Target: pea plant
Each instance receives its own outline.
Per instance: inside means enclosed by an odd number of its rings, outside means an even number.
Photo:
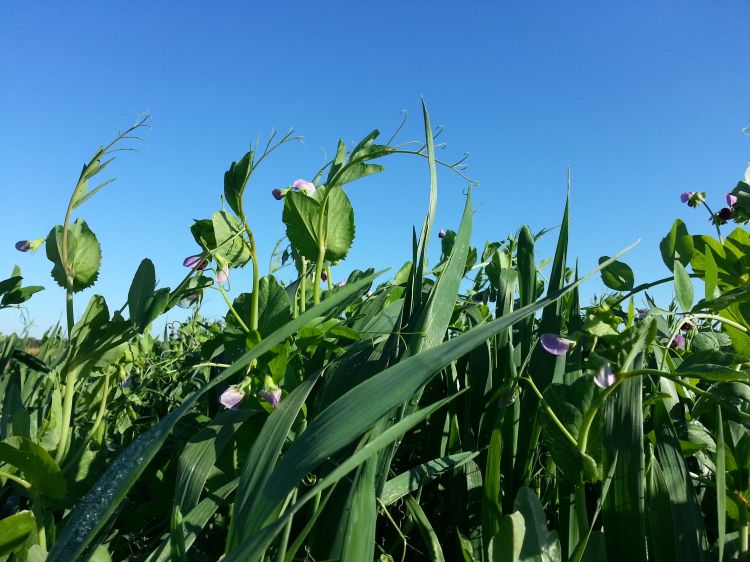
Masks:
[[[725,196],[726,206],[714,213],[704,192],[683,192],[682,203],[707,210],[716,234],[690,234],[683,220],[675,221],[658,247],[667,272],[657,280],[639,280],[621,256],[601,256],[596,269],[583,275],[568,257],[569,201],[565,202],[552,260],[539,260],[535,251],[541,233],[524,226],[496,240],[472,246],[472,182],[459,162],[440,161],[427,109],[423,106],[424,142],[380,144],[377,129],[351,148],[339,140],[333,160],[304,179],[282,179],[276,188],[255,194],[250,179],[262,162],[300,137],[273,133],[230,165],[224,174],[220,208],[189,225],[196,252],[184,259],[186,277],[174,288],[157,286],[155,266],[147,257],[140,263],[123,304],[116,310],[99,294],[80,307],[75,296],[96,283],[102,261],[99,242],[79,209],[113,179],[99,179],[120,151],[137,149],[148,115],[92,155],[76,182],[62,222],[44,237],[17,242],[17,250],[30,254],[44,248],[66,308],[66,324],[49,328],[40,339],[12,334],[0,338],[0,559],[11,561],[380,561],[514,561],[750,560],[750,387],[750,235],[740,226],[750,221],[750,172]],[[399,154],[425,164],[426,216],[412,237],[411,259],[392,273],[343,269],[355,239],[355,211],[347,193]],[[250,196],[275,197],[286,233],[267,267],[261,264],[246,200]],[[470,185],[455,230],[435,225],[439,168],[460,176]],[[0,285],[0,314],[20,307],[43,287],[26,285],[17,265]],[[226,316],[216,319],[200,314],[205,291],[217,291],[226,304]],[[608,291],[582,304],[578,287],[598,274]],[[176,306],[190,310],[186,321],[166,323],[157,337],[157,320]],[[659,285],[673,286],[673,302],[657,304],[649,291]],[[440,259],[428,264],[430,244]]]

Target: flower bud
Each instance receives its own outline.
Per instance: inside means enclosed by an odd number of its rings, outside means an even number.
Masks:
[[[245,394],[239,391],[238,386],[232,385],[227,388],[221,395],[219,400],[221,404],[227,408],[232,409],[236,408],[243,400],[245,398]]]
[[[292,187],[300,191],[309,196],[311,196],[315,193],[316,189],[315,185],[312,183],[303,179],[298,179],[293,182]]]
[[[444,229],[440,229],[438,233],[438,237],[441,239],[445,237],[446,235],[446,230]]]
[[[322,281],[326,281],[328,280],[328,276],[326,271],[324,269],[321,273],[321,279]]]
[[[281,200],[283,199],[285,194],[284,193],[281,189],[277,188],[276,188],[272,190],[272,194],[275,199],[277,200]]]
[[[196,268],[200,270],[204,270],[208,265],[203,254],[198,254],[196,255],[190,256],[184,259],[183,264],[184,266],[192,269]]]
[[[25,240],[19,241],[15,244],[15,248],[19,251],[24,252],[35,252],[45,241],[44,237],[32,240]]]
[[[221,285],[225,284],[228,280],[229,276],[229,266],[225,263],[216,273],[216,282]]]
[[[683,335],[681,334],[677,334],[672,341],[671,346],[674,349],[684,349],[685,347],[685,339]]]
[[[599,388],[605,389],[613,385],[616,381],[616,375],[612,371],[609,365],[610,364],[606,364],[600,368],[594,376],[594,382]]]

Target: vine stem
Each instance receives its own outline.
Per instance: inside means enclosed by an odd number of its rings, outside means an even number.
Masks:
[[[521,379],[528,383],[539,400],[542,406],[553,422],[560,430],[563,434],[571,443],[574,447],[578,448],[578,443],[574,437],[569,432],[557,417],[542,395],[538,388],[530,377],[520,377]]]
[[[5,478],[13,481],[20,485],[27,490],[33,486],[29,482],[22,478],[8,472],[0,470],[0,478]]]

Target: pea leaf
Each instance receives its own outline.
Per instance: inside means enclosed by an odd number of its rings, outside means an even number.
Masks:
[[[74,292],[79,292],[93,285],[97,279],[101,261],[101,250],[99,242],[84,220],[80,218],[68,225],[67,244],[67,257],[69,273],[72,278],[72,288]],[[48,259],[54,263],[51,275],[62,288],[67,288],[67,274],[62,260],[63,226],[57,225],[49,233],[46,243],[46,252]]]
[[[602,282],[609,288],[618,291],[630,291],[634,286],[634,275],[632,270],[627,264],[616,260],[601,271]],[[611,258],[604,256],[599,259],[600,265]]]

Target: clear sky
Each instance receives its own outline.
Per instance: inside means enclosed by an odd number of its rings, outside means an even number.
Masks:
[[[643,241],[626,259],[636,270],[636,283],[664,276],[657,244],[678,216],[695,232],[710,232],[705,214],[679,204],[680,191],[706,190],[715,208],[743,174],[750,152],[750,137],[741,134],[750,117],[750,3],[745,1],[515,2],[386,1],[375,3],[337,2],[0,2],[0,279],[19,263],[27,282],[48,287],[27,305],[37,333],[62,317],[65,293],[49,278],[50,265],[42,249],[34,255],[17,253],[14,242],[43,236],[60,222],[82,164],[95,150],[147,110],[154,116],[140,153],[122,153],[110,168],[118,180],[80,209],[103,245],[103,266],[95,292],[105,295],[112,309],[120,308],[140,259],[153,259],[161,286],[173,286],[183,277],[182,259],[197,250],[188,229],[193,219],[207,218],[220,207],[224,171],[261,135],[293,127],[306,141],[280,149],[257,171],[245,196],[264,265],[276,241],[283,236],[282,205],[270,196],[271,189],[312,175],[334,150],[339,136],[351,144],[376,127],[388,138],[407,109],[410,118],[399,139],[421,139],[420,95],[427,101],[434,125],[444,124],[442,157],[450,161],[470,151],[468,174],[481,184],[475,190],[475,244],[502,238],[526,222],[535,230],[559,224],[565,196],[567,166],[572,167],[571,251],[584,270],[639,238]],[[344,277],[352,267],[399,267],[411,254],[411,226],[421,224],[428,197],[427,163],[417,158],[390,157],[384,174],[349,185],[358,232],[350,257],[333,275]],[[445,170],[440,177],[437,226],[457,228],[467,182]],[[0,332],[22,326],[18,310],[0,311]],[[232,275],[232,294],[250,289],[250,269]],[[225,309],[215,296],[207,300],[206,314],[219,314]],[[536,255],[552,255],[553,234]],[[79,315],[92,290],[75,300]],[[597,279],[586,288],[591,294],[604,288]]]

